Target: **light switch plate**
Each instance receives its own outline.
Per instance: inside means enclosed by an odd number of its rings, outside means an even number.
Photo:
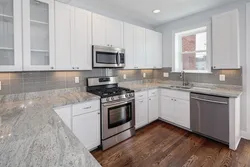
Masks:
[[[123,76],[124,81],[125,80],[127,79],[126,74],[123,75]]]
[[[168,78],[169,77],[169,73],[163,73],[163,77]]]
[[[220,75],[219,78],[220,81],[225,81],[225,75]]]
[[[143,78],[146,78],[146,73],[143,73]]]
[[[75,77],[75,83],[79,83],[79,77]]]

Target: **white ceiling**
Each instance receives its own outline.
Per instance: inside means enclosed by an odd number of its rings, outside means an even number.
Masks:
[[[124,18],[124,21],[129,20],[133,20],[150,26],[155,27],[162,24],[167,22],[173,20],[186,16],[199,12],[207,10],[221,5],[232,2],[238,0],[58,0],[60,1],[69,2],[73,5],[88,9],[101,14],[105,14],[109,16],[114,16],[120,18]],[[151,12],[155,9],[160,9],[162,13],[154,14]]]

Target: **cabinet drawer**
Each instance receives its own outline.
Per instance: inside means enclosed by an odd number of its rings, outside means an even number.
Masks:
[[[83,103],[73,105],[72,110],[73,108],[73,116],[74,116],[87,113],[101,109],[100,108],[100,101],[98,100],[94,100],[96,101],[91,101]]]
[[[165,89],[161,89],[161,95],[164,96],[172,97],[174,98],[186,100],[190,100],[190,93],[188,92],[173,90]]]
[[[135,95],[135,99],[142,99],[147,98],[147,91],[143,91],[141,92],[136,92]]]
[[[153,89],[148,91],[148,96],[150,97],[154,96],[158,96],[158,89]]]

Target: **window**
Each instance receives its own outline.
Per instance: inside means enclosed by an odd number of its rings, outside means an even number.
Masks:
[[[210,45],[209,47],[210,43],[209,35],[208,26],[203,26],[205,27],[202,27],[185,31],[174,33],[175,50],[173,60],[174,60],[173,71],[174,72],[179,72],[181,71],[199,73],[207,73],[211,72],[210,57]]]

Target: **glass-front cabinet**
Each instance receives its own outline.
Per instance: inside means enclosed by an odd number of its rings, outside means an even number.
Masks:
[[[0,0],[0,71],[21,71],[22,69],[22,41],[21,26],[22,24],[21,19],[22,21],[21,14],[21,0]]]
[[[54,70],[55,66],[54,40],[54,0],[23,0],[23,54],[24,52],[23,61],[23,66],[24,70]]]

